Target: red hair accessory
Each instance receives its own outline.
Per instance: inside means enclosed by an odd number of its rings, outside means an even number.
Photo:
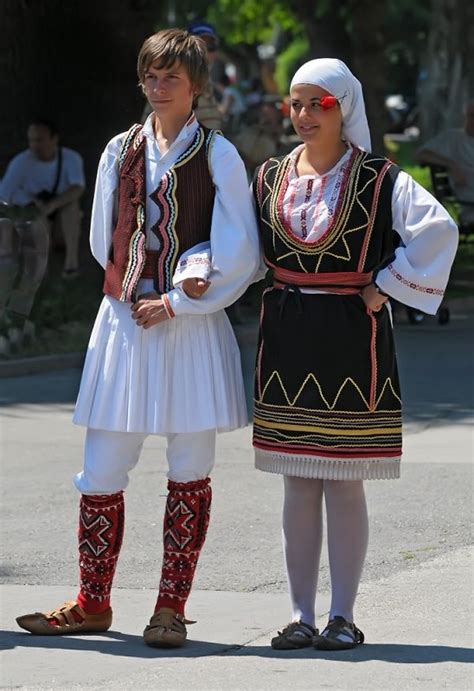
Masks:
[[[333,108],[338,102],[335,96],[329,95],[320,99],[320,104],[324,111]]]

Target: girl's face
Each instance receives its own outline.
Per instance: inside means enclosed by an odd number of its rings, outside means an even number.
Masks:
[[[172,67],[160,68],[151,65],[145,73],[143,83],[144,92],[151,106],[159,118],[176,119],[180,120],[190,115],[195,91],[186,70],[182,65],[176,63]]]
[[[290,115],[293,126],[297,134],[304,143],[322,143],[326,146],[333,144],[338,146],[341,140],[342,120],[341,108],[337,102],[334,106],[325,110],[321,104],[321,99],[326,96],[332,96],[329,92],[318,86],[305,84],[293,86],[290,93]]]

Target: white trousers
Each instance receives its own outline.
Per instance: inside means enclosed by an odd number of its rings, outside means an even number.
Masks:
[[[100,430],[88,428],[85,441],[83,470],[74,477],[74,485],[83,494],[93,495],[98,494],[112,494],[125,489],[129,481],[129,472],[137,465],[146,434]],[[170,480],[177,482],[187,482],[199,480],[208,477],[214,465],[216,429],[190,433],[167,434],[167,449],[166,453],[169,470],[167,476]]]

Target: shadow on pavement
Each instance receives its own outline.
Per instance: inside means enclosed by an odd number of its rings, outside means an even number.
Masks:
[[[439,645],[417,645],[388,643],[382,644],[366,644],[354,650],[337,652],[319,651],[309,648],[292,651],[274,651],[270,647],[235,644],[222,644],[210,641],[195,641],[191,639],[184,648],[171,650],[147,648],[144,644],[141,636],[110,631],[98,638],[96,633],[90,640],[83,635],[79,638],[70,636],[56,637],[31,636],[31,634],[0,630],[0,644],[3,649],[26,648],[38,648],[68,650],[82,652],[94,651],[103,654],[135,658],[193,658],[217,655],[224,657],[233,657],[240,656],[285,659],[325,659],[337,662],[366,662],[375,660],[400,664],[428,664],[448,662],[467,663],[474,663],[474,652],[471,648],[454,647]]]

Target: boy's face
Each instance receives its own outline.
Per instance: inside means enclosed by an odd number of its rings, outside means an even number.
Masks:
[[[197,93],[191,82],[186,70],[181,64],[176,63],[170,67],[162,68],[152,65],[145,72],[143,83],[145,95],[158,118],[175,119],[185,118],[190,114],[194,97]]]

